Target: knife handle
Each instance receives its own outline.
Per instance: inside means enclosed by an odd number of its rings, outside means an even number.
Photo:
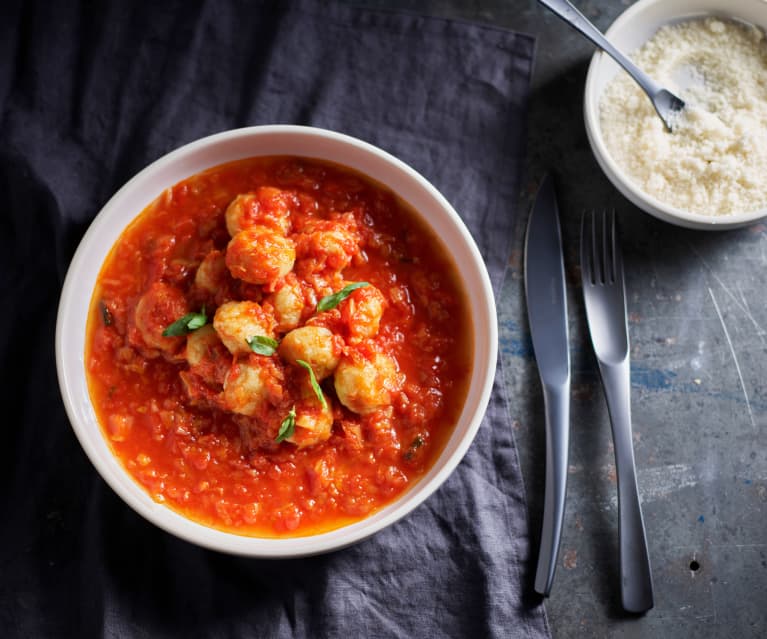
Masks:
[[[544,511],[540,546],[534,587],[536,592],[544,596],[549,596],[554,578],[564,517],[566,490],[569,436],[569,379],[566,383],[555,386],[544,385],[546,449]]]

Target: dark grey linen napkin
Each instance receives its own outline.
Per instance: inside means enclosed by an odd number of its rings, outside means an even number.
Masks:
[[[4,636],[231,637],[548,637],[544,608],[528,598],[530,553],[524,491],[499,372],[487,416],[469,453],[441,489],[405,519],[356,546],[324,556],[290,561],[259,561],[220,555],[177,540],[140,519],[107,488],[87,461],[72,434],[58,394],[53,357],[55,311],[66,268],[82,233],[109,196],[136,172],[167,151],[204,135],[244,125],[287,123],[315,125],[351,134],[388,150],[416,168],[445,194],[468,224],[486,260],[496,294],[500,289],[510,245],[517,197],[533,42],[529,37],[489,27],[315,2],[173,2],[156,4],[5,2],[0,12],[0,254],[0,352],[6,369],[0,389],[0,405],[5,407],[0,488],[3,523],[0,529],[0,625]]]

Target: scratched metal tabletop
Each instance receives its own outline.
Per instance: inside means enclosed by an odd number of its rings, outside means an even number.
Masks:
[[[580,108],[591,46],[532,0],[363,0],[353,4],[397,8],[488,23],[536,35],[538,46],[529,115],[528,163],[509,273],[499,303],[502,357],[517,442],[526,483],[533,536],[537,537],[541,516],[544,443],[542,397],[532,351],[523,290],[522,244],[531,198],[546,168],[554,169],[560,203],[567,274],[572,366],[571,446],[567,513],[556,581],[546,607],[554,637],[767,637],[767,392],[767,225],[728,232],[695,232],[657,221],[625,200],[604,177],[589,149]],[[618,214],[626,267],[631,353],[632,406],[636,460],[656,590],[656,607],[642,617],[627,615],[620,610],[615,469],[609,424],[594,357],[588,346],[578,267],[578,238],[581,211],[596,207],[614,207]],[[575,4],[603,30],[632,2],[624,0],[576,0]]]

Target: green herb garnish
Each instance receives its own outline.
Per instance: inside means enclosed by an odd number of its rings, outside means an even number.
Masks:
[[[288,414],[281,424],[278,434],[275,440],[278,444],[279,443],[290,437],[294,434],[295,428],[296,411],[295,410],[295,405]]]
[[[355,290],[370,285],[366,282],[356,282],[346,286],[338,292],[322,298],[317,305],[317,312],[321,312],[333,309],[350,295]]]
[[[413,440],[404,455],[404,460],[410,461],[414,456],[416,450],[425,444],[425,442],[421,436],[417,435]]]
[[[165,337],[173,337],[185,335],[204,326],[207,322],[207,318],[204,305],[199,313],[195,312],[190,313],[177,320],[168,326],[161,334]]]
[[[270,356],[274,354],[279,344],[277,340],[264,336],[258,335],[246,340],[252,351],[260,355]]]
[[[103,322],[105,326],[111,326],[113,322],[113,317],[111,312],[104,301],[100,301],[100,308]]]
[[[327,404],[326,400],[317,380],[313,370],[310,364],[303,360],[297,359],[296,363],[308,370],[310,377],[310,381],[313,389],[324,409],[327,409]]]

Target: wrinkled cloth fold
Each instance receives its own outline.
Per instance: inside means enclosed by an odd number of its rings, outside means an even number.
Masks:
[[[109,197],[137,171],[170,150],[205,135],[242,126],[275,123],[314,125],[353,135],[385,149],[411,165],[442,191],[469,227],[485,258],[496,295],[500,291],[510,248],[524,143],[525,115],[534,44],[528,36],[486,26],[319,2],[173,2],[163,3],[6,3],[0,11],[0,191],[4,195],[0,237],[0,346],[5,369],[2,386],[3,432],[0,621],[4,636],[229,637],[547,637],[544,608],[528,600],[530,552],[525,497],[500,372],[483,425],[466,457],[445,484],[409,516],[362,543],[327,555],[288,561],[263,561],[221,555],[180,541],[141,519],[106,486],[86,459],[70,428],[58,392],[53,349],[56,308],[67,266],[85,229]]]

